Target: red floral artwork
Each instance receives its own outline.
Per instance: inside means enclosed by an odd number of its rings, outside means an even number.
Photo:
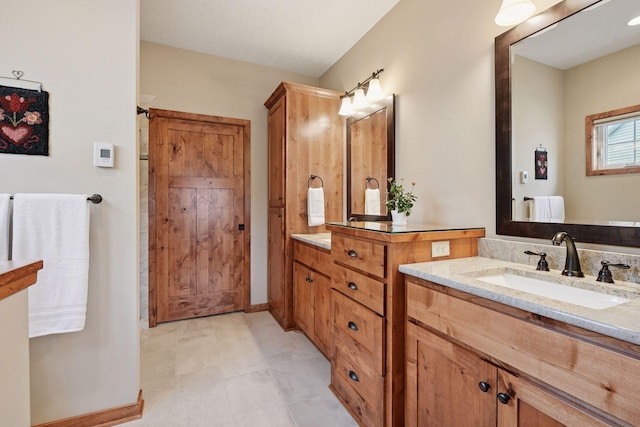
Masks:
[[[0,86],[0,153],[48,155],[48,93]]]

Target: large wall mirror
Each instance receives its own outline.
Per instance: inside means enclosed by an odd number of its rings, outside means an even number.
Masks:
[[[640,247],[640,173],[586,176],[587,151],[585,117],[640,105],[640,26],[626,25],[631,19],[640,15],[640,2],[636,0],[566,0],[497,37],[495,42],[496,80],[496,178],[497,234],[550,239],[556,231],[565,230],[578,241],[611,245]],[[537,219],[530,199],[544,196],[562,196],[564,217]],[[640,133],[640,122],[635,131]]]
[[[371,106],[366,110],[348,118],[346,123],[347,153],[347,217],[365,221],[374,221],[391,219],[385,205],[387,186],[387,179],[395,175],[395,95],[391,95]]]

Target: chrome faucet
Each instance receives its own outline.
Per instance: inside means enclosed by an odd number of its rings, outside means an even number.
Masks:
[[[558,246],[564,241],[567,249],[566,254],[565,267],[561,274],[567,276],[585,277],[581,269],[578,253],[575,245],[573,239],[568,233],[562,231],[556,233],[552,239],[553,245]]]

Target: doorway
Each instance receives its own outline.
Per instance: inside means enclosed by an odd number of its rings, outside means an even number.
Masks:
[[[154,327],[157,323],[250,309],[250,121],[246,120],[154,109],[150,109],[149,136],[149,326]]]

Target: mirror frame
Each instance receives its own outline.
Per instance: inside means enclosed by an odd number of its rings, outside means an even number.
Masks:
[[[565,231],[579,242],[631,247],[640,247],[640,227],[627,227],[604,225],[512,221],[512,132],[510,46],[515,43],[546,27],[562,20],[600,1],[601,0],[565,0],[500,35],[495,38],[495,92],[496,128],[496,235],[503,235],[550,239],[558,231]]]
[[[391,213],[387,211],[387,215],[367,215],[363,213],[352,213],[351,176],[351,165],[352,161],[351,150],[351,137],[350,128],[352,124],[383,109],[379,108],[362,117],[348,117],[346,123],[346,160],[347,212],[347,219],[355,217],[358,221],[382,221],[391,220]],[[386,107],[387,141],[387,177],[395,177],[395,93],[381,101],[382,108]],[[389,187],[389,182],[380,183],[381,197],[385,197]]]

